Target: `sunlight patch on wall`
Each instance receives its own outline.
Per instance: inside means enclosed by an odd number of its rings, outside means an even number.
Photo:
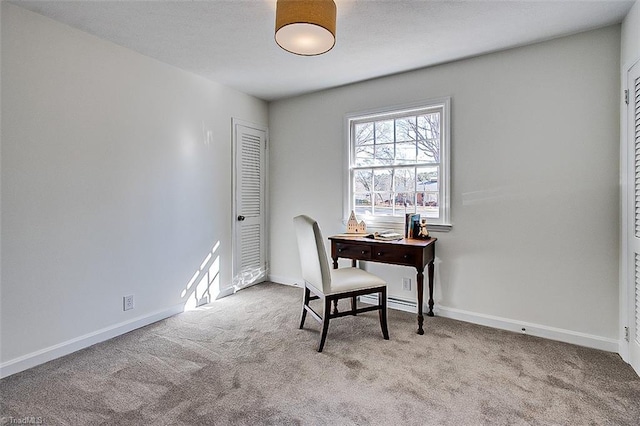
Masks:
[[[205,255],[198,268],[190,279],[181,293],[181,297],[184,302],[184,311],[192,310],[200,306],[214,301],[217,297],[220,291],[220,256],[216,254],[220,246],[220,241],[217,241],[214,245],[210,252]]]

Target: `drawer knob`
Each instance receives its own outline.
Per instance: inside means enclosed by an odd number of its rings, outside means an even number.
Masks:
[[[361,254],[365,254],[366,252],[367,251],[363,250],[362,249]]]
[[[377,254],[378,256],[382,256],[382,252],[378,252]]]
[[[406,259],[410,256],[407,254],[405,254],[404,257]]]
[[[343,248],[339,248],[338,251],[338,252],[342,252],[345,250]]]

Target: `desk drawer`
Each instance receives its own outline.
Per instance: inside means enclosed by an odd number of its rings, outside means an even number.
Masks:
[[[396,246],[390,246],[388,248],[384,247],[380,247],[374,248],[372,255],[372,260],[375,261],[389,263],[409,265],[414,265],[416,261],[416,252],[413,250],[409,250]]]
[[[366,245],[350,244],[340,243],[336,243],[337,256],[342,257],[360,260],[371,260],[371,247]]]

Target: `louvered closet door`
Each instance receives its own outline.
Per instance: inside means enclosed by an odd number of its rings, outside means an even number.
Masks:
[[[238,289],[264,280],[266,271],[266,228],[265,212],[266,190],[266,130],[249,125],[241,124],[234,122],[235,132],[235,225],[234,271],[234,284]]]
[[[629,332],[628,334],[630,363],[638,374],[640,374],[640,62],[636,64],[628,73],[628,82],[627,132],[627,140],[632,151],[631,160],[634,164],[630,167],[629,186],[632,191],[630,195],[630,207],[629,218],[633,222],[629,228],[633,235],[629,235],[631,252],[628,257],[632,272],[629,281],[628,298],[629,302],[628,307],[629,316],[628,321]]]

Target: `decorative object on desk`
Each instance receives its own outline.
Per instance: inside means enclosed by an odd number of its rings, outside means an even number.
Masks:
[[[414,233],[413,238],[418,239],[429,239],[430,237],[427,227],[427,223],[426,219],[421,219],[421,221],[420,222],[415,224],[414,227]]]
[[[366,234],[366,223],[363,221],[358,222],[355,215],[353,210],[350,215],[349,219],[347,223],[347,234]]]
[[[410,230],[411,218],[412,214],[410,213],[405,213],[405,238],[410,238],[410,234],[411,234]],[[406,209],[406,204],[405,206],[405,211]]]
[[[396,232],[392,230],[385,230],[387,231],[376,232],[367,236],[371,238],[384,241],[388,241],[401,240],[404,238],[403,235]]]
[[[406,220],[405,227],[405,238],[413,238],[414,232],[417,223],[419,226],[420,220],[420,214],[406,214],[405,219]]]

